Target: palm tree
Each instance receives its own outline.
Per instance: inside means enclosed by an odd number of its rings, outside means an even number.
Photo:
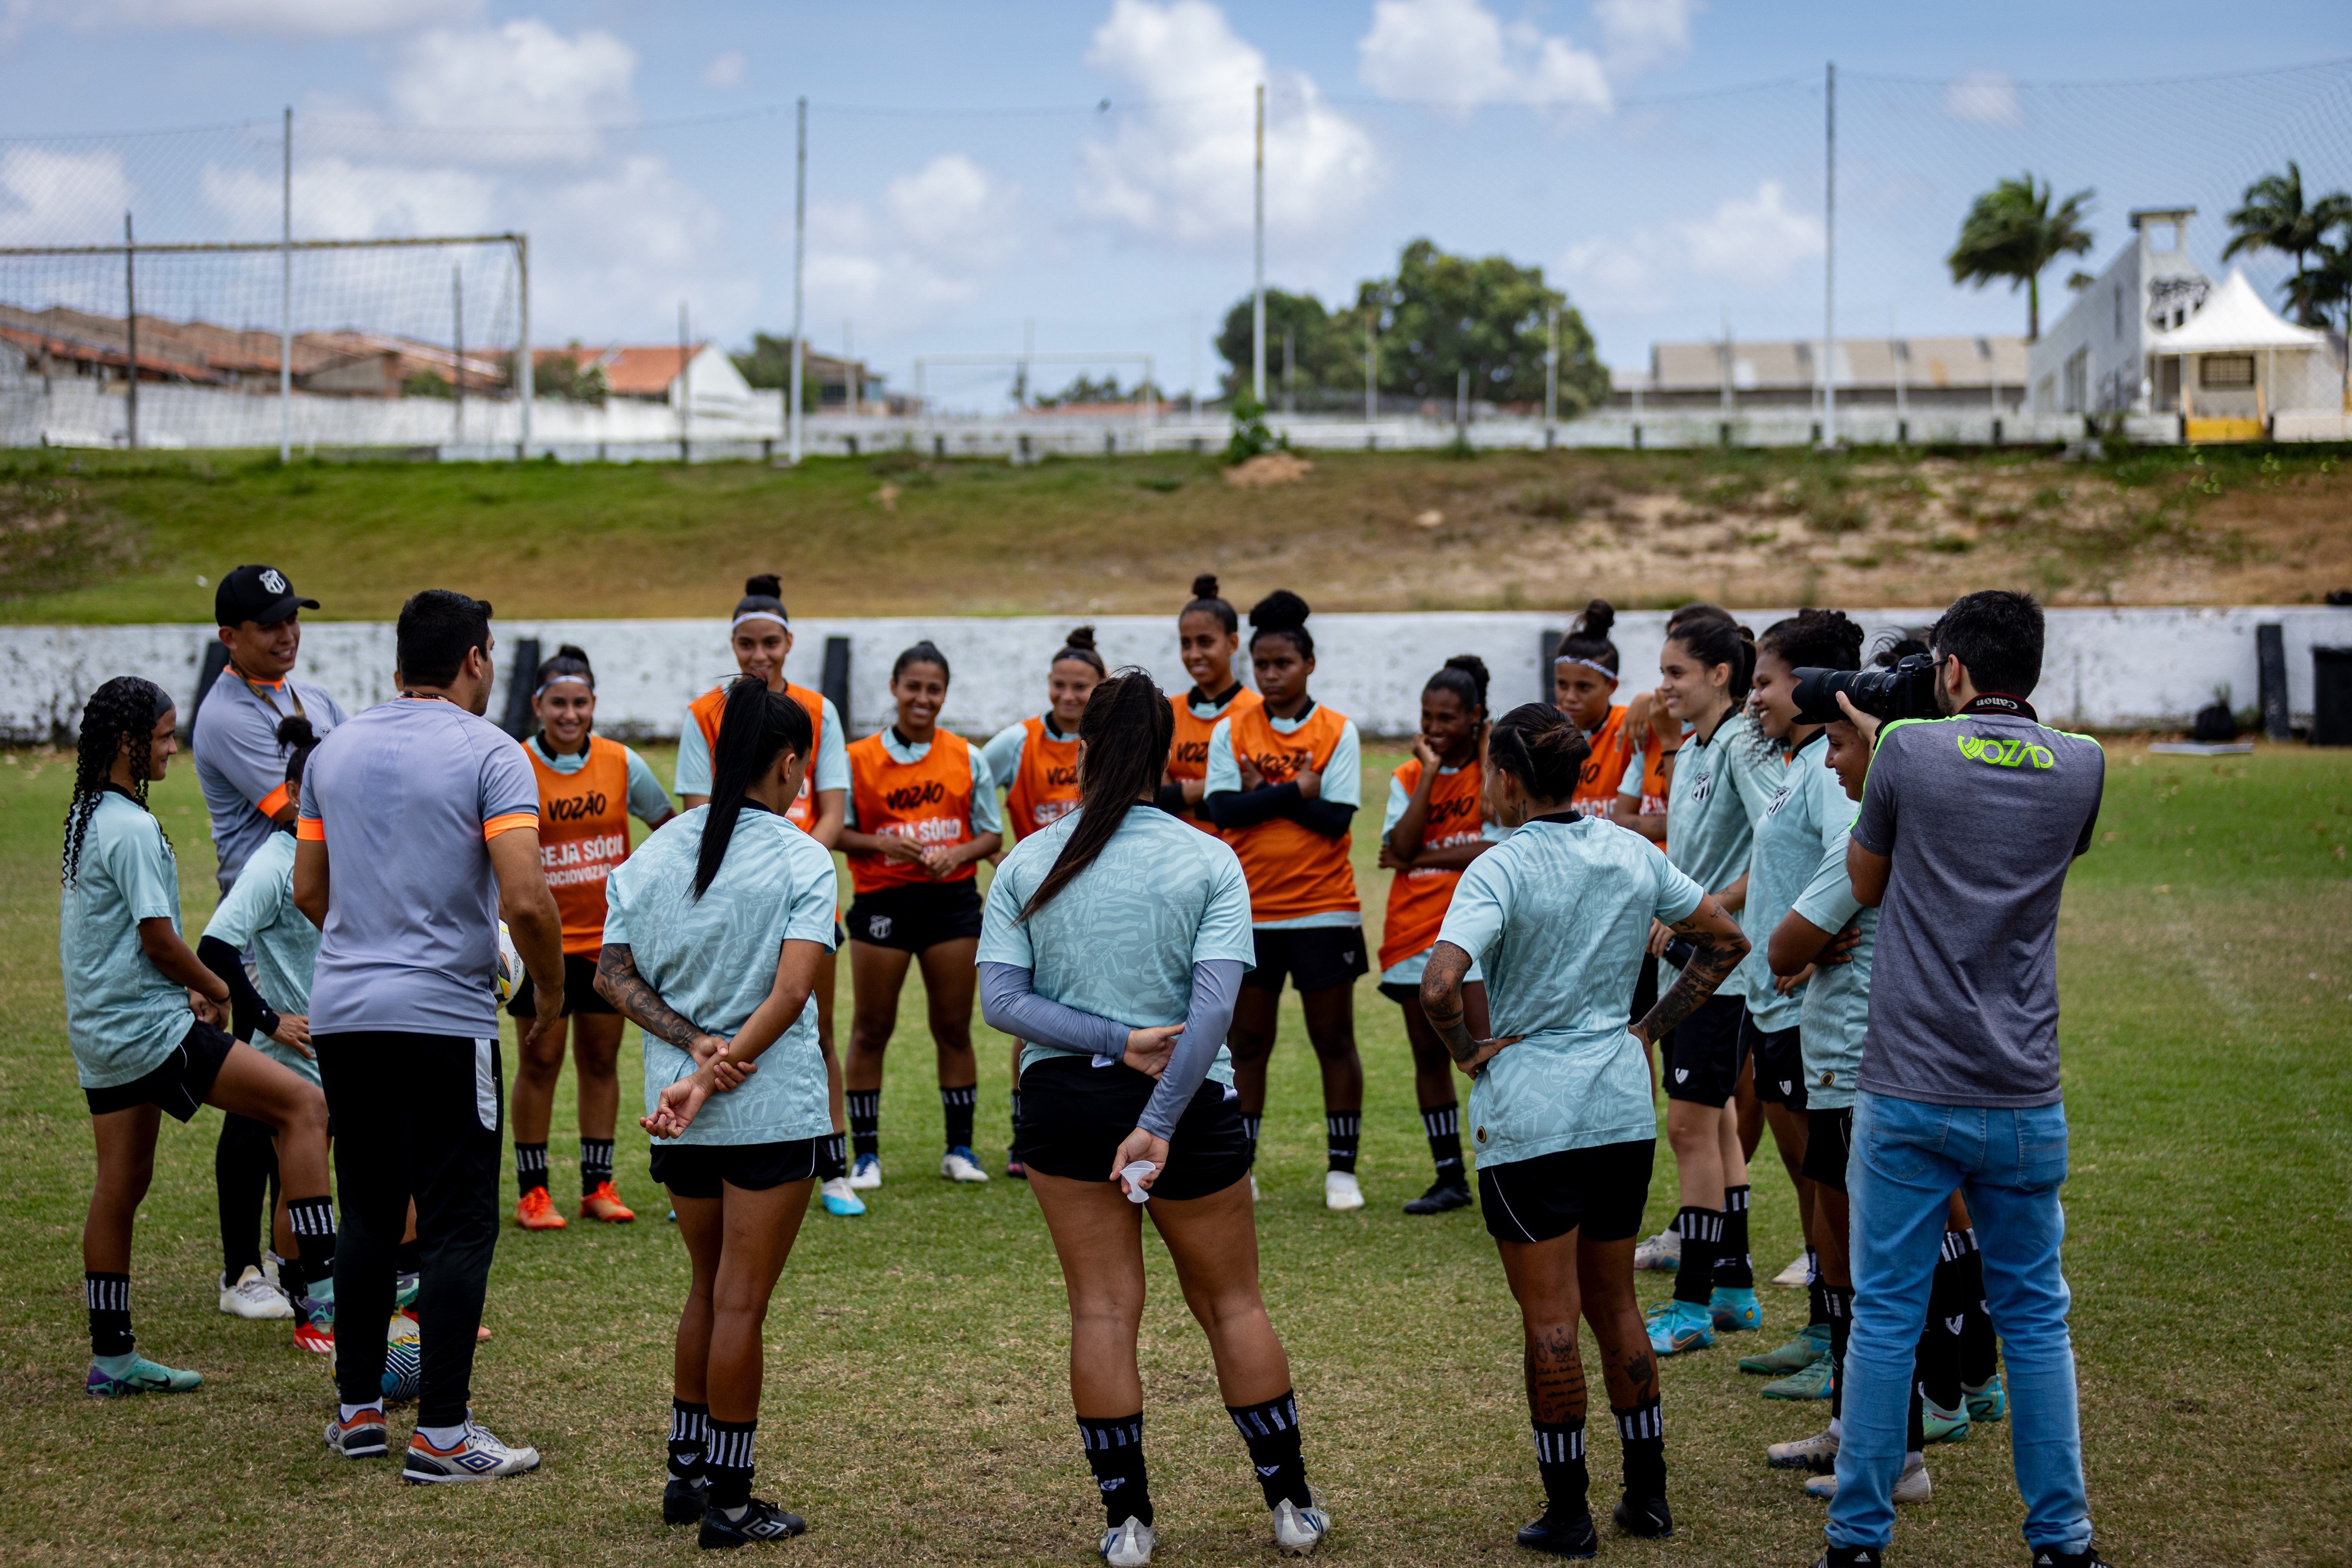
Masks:
[[[2086,254],[2094,238],[2084,223],[2095,193],[2088,189],[2074,193],[2053,208],[2053,188],[2027,172],[2015,180],[2004,179],[1976,199],[1965,219],[1956,246],[1947,259],[1955,282],[1981,287],[1995,280],[2009,279],[2013,290],[2023,286],[2029,294],[2029,341],[2039,338],[2039,275],[2062,254]]]
[[[2313,298],[2306,282],[2305,256],[2323,246],[2326,231],[2352,219],[2352,198],[2337,191],[2306,204],[2298,163],[2289,159],[2284,174],[2263,175],[2245,188],[2241,207],[2226,215],[2234,234],[2221,256],[2225,262],[2242,251],[2273,250],[2294,258],[2295,276],[2283,286],[2283,293],[2305,326],[2325,319],[2324,307]]]

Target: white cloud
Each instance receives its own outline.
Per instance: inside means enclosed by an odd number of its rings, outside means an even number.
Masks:
[[[1945,109],[1953,118],[1974,124],[2009,128],[2022,125],[2023,118],[2013,79],[1999,70],[1979,69],[1969,72],[1948,83],[1945,94]]]
[[[592,28],[568,38],[539,18],[524,18],[490,29],[430,31],[405,47],[387,88],[399,118],[414,127],[484,128],[494,134],[448,144],[449,155],[487,162],[590,158],[600,151],[594,135],[499,135],[500,131],[567,131],[635,118],[632,83],[638,56],[612,33]]]
[[[988,275],[1010,261],[1017,246],[1020,193],[961,153],[951,152],[887,183],[878,214],[859,202],[822,203],[812,206],[807,280],[811,311],[818,321],[845,316],[881,332],[929,321],[977,298]]]
[[[1122,120],[1111,136],[1084,145],[1077,193],[1081,207],[1151,236],[1200,245],[1249,233],[1252,223],[1254,137],[1253,92],[1262,81],[1267,87],[1266,178],[1267,226],[1284,237],[1322,235],[1344,224],[1381,181],[1381,170],[1371,139],[1363,129],[1326,104],[1313,80],[1299,72],[1271,72],[1264,54],[1234,33],[1223,11],[1206,0],[1115,0],[1109,16],[1093,36],[1087,65],[1131,85],[1146,105]]]
[[[741,50],[730,50],[716,56],[705,68],[701,74],[703,83],[713,89],[725,90],[739,87],[748,78],[749,57]]]
[[[480,0],[20,0],[8,7],[9,30],[32,23],[61,23],[88,30],[203,31],[278,37],[354,37],[407,30],[421,26],[467,19],[478,10]]]
[[[1601,30],[1607,61],[1612,73],[1621,78],[1643,71],[1675,65],[1689,52],[1693,16],[1705,8],[1703,0],[1594,0],[1591,12]]]
[[[635,155],[592,177],[525,193],[519,203],[520,215],[532,238],[533,320],[549,322],[557,329],[534,331],[541,342],[572,333],[614,335],[667,331],[657,341],[674,338],[677,305],[688,301],[696,337],[723,336],[744,329],[757,298],[756,281],[731,257],[724,216],[710,201],[678,179],[658,156]]]
[[[69,152],[20,145],[0,155],[0,238],[12,245],[95,244],[121,238],[122,215],[131,205],[131,187],[120,154],[113,152]]]
[[[1766,179],[1749,195],[1727,198],[1706,216],[1634,231],[1623,236],[1583,242],[1570,247],[1562,258],[1562,270],[1584,301],[1635,310],[1654,310],[1676,303],[1679,287],[1699,278],[1730,286],[1742,294],[1766,293],[1787,283],[1799,265],[1825,254],[1825,229],[1817,216],[1790,210],[1782,183]]]
[[[1528,24],[1506,25],[1479,0],[1376,0],[1370,29],[1359,42],[1360,75],[1367,86],[1386,98],[1430,101],[1465,110],[1490,102],[1608,111],[1612,95],[1600,58],[1560,37],[1546,36]],[[1645,0],[1601,0],[1603,5],[1639,5]]]
[[[375,238],[491,232],[502,227],[498,186],[491,177],[471,171],[356,162],[338,155],[297,159],[291,195],[297,236],[305,239]],[[281,213],[281,187],[277,175],[248,168],[226,169],[208,163],[197,177],[200,195],[235,234],[268,237],[278,232]]]

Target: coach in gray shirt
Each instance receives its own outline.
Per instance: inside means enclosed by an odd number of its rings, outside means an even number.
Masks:
[[[346,718],[339,705],[322,688],[292,676],[300,644],[299,610],[319,608],[318,601],[299,597],[281,571],[266,565],[239,565],[221,580],[215,597],[218,636],[229,653],[227,665],[205,695],[194,718],[193,750],[216,852],[218,888],[226,894],[254,850],[293,820],[296,810],[286,786],[287,754],[278,741],[278,727],[286,717],[304,716],[319,737]]]
[[[2029,595],[1987,591],[1957,600],[1931,633],[1942,719],[1879,724],[1839,699],[1875,747],[1846,862],[1856,899],[1881,909],[1848,1171],[1854,1307],[1845,1368],[1828,1564],[1875,1568],[1894,1530],[1891,1493],[1903,1467],[1913,1366],[1952,1191],[1964,1193],[1984,1254],[1989,1311],[2003,1343],[2012,1417],[2014,1469],[2037,1568],[2086,1568],[2097,1563],[2084,1481],[2066,1286],[2060,1260],[2068,1136],[2059,1076],[2054,935],[2061,893],[2070,863],[2089,847],[2104,784],[2104,756],[2095,740],[2042,726],[2028,700],[2041,673],[2043,612]]]

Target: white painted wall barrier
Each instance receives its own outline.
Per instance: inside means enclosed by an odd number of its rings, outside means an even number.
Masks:
[[[2291,711],[2300,725],[2312,715],[2312,646],[2352,644],[2352,609],[2309,607],[2053,609],[2037,706],[2049,722],[2096,729],[2178,728],[2224,687],[2235,709],[2257,702],[2255,626],[2273,622],[2284,626]],[[1421,685],[1451,654],[1475,653],[1490,666],[1496,713],[1540,694],[1539,632],[1570,625],[1566,612],[1320,614],[1312,621],[1319,661],[1312,689],[1370,734],[1400,736],[1416,727]],[[1043,708],[1046,663],[1077,617],[982,618],[935,617],[800,620],[789,673],[803,685],[818,685],[827,637],[851,640],[851,726],[862,734],[887,721],[887,669],[900,649],[927,637],[947,653],[954,677],[943,721],[958,731],[980,737]],[[170,689],[186,708],[215,629],[193,624],[0,627],[0,738],[35,743],[69,736],[90,690],[117,674],[142,674]],[[539,638],[544,653],[569,641],[588,651],[599,674],[601,729],[622,737],[675,737],[689,699],[733,672],[724,618],[703,620],[499,620],[499,687],[492,715],[502,713],[514,651],[525,637]],[[389,622],[320,622],[306,626],[299,671],[354,710],[393,695],[394,628]],[[1144,665],[1171,692],[1190,685],[1177,656],[1173,615],[1093,617],[1107,661]],[[1664,612],[1625,612],[1614,631],[1632,691],[1654,669],[1663,637]],[[1932,622],[1934,609],[1860,611],[1869,633]],[[1742,618],[1759,632],[1787,611],[1747,611]]]

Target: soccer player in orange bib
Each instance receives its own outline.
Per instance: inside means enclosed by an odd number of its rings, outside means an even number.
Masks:
[[[1220,596],[1216,575],[1203,572],[1192,580],[1192,599],[1180,612],[1178,626],[1181,663],[1194,683],[1190,691],[1170,698],[1175,724],[1169,759],[1158,797],[1160,807],[1210,833],[1217,831],[1202,806],[1211,737],[1219,720],[1249,713],[1261,705],[1260,695],[1242,685],[1233,664],[1242,647],[1234,607]]]
[[[848,857],[855,893],[847,918],[854,986],[854,1009],[846,1071],[848,1116],[856,1154],[851,1186],[864,1191],[881,1186],[877,1128],[883,1066],[909,962],[921,964],[946,1130],[940,1176],[956,1182],[986,1182],[971,1146],[978,1076],[970,1033],[982,909],[975,883],[977,862],[995,853],[1003,840],[992,779],[982,750],[937,724],[950,682],[947,657],[926,641],[903,651],[894,663],[889,688],[898,711],[895,724],[848,747],[852,800],[840,845]]]
[[[992,779],[1005,787],[1004,821],[1015,843],[1046,826],[1078,806],[1079,721],[1090,695],[1107,674],[1091,625],[1073,629],[1048,664],[1048,710],[1005,727],[982,748]],[[1020,1064],[1024,1041],[1012,1041],[1011,1122],[1016,1139],[1020,1124]],[[1026,1175],[1009,1144],[1005,1174],[1018,1180]]]
[[[1360,739],[1352,720],[1315,702],[1307,688],[1316,665],[1307,603],[1296,593],[1278,590],[1253,607],[1251,653],[1261,705],[1219,720],[1212,734],[1203,804],[1241,860],[1250,887],[1256,963],[1242,988],[1230,1038],[1244,1121],[1255,1146],[1265,1103],[1266,1062],[1275,1043],[1279,992],[1286,976],[1297,985],[1308,1033],[1322,1072],[1328,1137],[1326,1207],[1349,1211],[1364,1205],[1355,1169],[1360,1134],[1362,1070],[1353,1031],[1352,983],[1368,969],[1358,896],[1349,860],[1350,824],[1360,801]]]
[[[1434,1167],[1434,1179],[1425,1193],[1403,1205],[1407,1215],[1433,1215],[1469,1206],[1472,1200],[1460,1140],[1459,1106],[1452,1079],[1453,1060],[1420,1007],[1420,981],[1464,868],[1503,834],[1486,821],[1482,789],[1488,673],[1481,659],[1467,654],[1450,659],[1424,685],[1412,756],[1391,774],[1379,865],[1392,872],[1380,954],[1381,994],[1401,1006],[1414,1061],[1416,1095]],[[1480,1039],[1487,1037],[1486,1001],[1483,976],[1474,970],[1463,988],[1470,1026]]]
[[[630,854],[630,815],[656,828],[674,815],[669,798],[642,758],[628,747],[592,733],[595,705],[594,676],[585,653],[567,643],[538,666],[531,706],[541,729],[521,746],[538,784],[541,866],[562,917],[565,973],[564,1019],[520,1047],[511,1108],[519,1198],[516,1219],[526,1229],[562,1229],[568,1224],[552,1201],[548,1184],[548,1146],[552,1102],[570,1041],[575,1065],[583,1217],[618,1224],[635,1218],[614,1186],[614,1144],[619,1090],[615,1066],[625,1019],[593,988],[596,957],[603,945],[607,875]],[[509,1012],[520,1021],[536,1018],[535,990],[526,977],[509,1003]]]
[[[1614,622],[1614,608],[1604,600],[1593,600],[1555,651],[1553,674],[1555,706],[1572,721],[1584,736],[1591,751],[1582,766],[1572,800],[1578,813],[1612,819],[1621,783],[1637,746],[1628,727],[1626,707],[1612,703],[1619,683],[1619,655],[1608,634]]]

